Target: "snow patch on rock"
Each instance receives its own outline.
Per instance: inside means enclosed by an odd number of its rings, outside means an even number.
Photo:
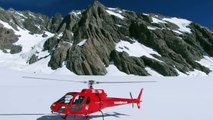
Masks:
[[[157,23],[157,24],[162,23],[165,24],[163,23],[167,23],[166,22],[155,17],[152,17],[152,23]]]
[[[179,31],[188,33],[192,33],[190,28],[188,27],[191,23],[192,22],[185,19],[182,19],[174,17],[172,18],[163,18],[163,20],[174,24],[178,26],[179,27]]]
[[[117,13],[115,12],[110,10],[106,10],[107,13],[111,15],[113,15],[121,19],[122,19],[126,18],[119,13]]]
[[[163,76],[151,68],[149,67],[145,67],[145,70],[152,76]]]
[[[87,39],[84,39],[82,40],[76,45],[81,46],[82,46],[86,43]]]
[[[162,56],[157,52],[153,50],[153,49],[146,46],[142,44],[135,40],[133,40],[133,43],[132,43],[125,41],[121,40],[120,42],[116,44],[116,50],[119,52],[126,52],[130,55],[129,56],[139,57],[144,56],[154,59],[155,59],[159,61],[159,60],[152,56],[151,54],[157,54],[155,55]]]

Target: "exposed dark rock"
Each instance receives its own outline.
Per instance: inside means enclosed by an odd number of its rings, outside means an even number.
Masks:
[[[73,31],[73,29],[74,25],[78,23],[81,18],[81,12],[83,11],[72,11],[71,13],[66,16],[65,17],[62,21],[61,23],[60,21],[59,27],[58,27],[56,32],[61,33],[59,32],[63,32],[66,28],[66,30]]]
[[[83,11],[73,11],[63,19],[57,31],[64,31],[62,37],[58,40],[70,43],[72,45],[62,50],[57,47],[58,45],[56,38],[52,38],[47,41],[44,48],[50,51],[52,54],[51,60],[49,65],[53,68],[56,69],[61,66],[64,61],[68,69],[80,75],[85,74],[87,75],[96,74],[102,75],[107,73],[106,68],[109,64],[110,59],[112,60],[119,70],[128,74],[143,75],[149,75],[145,69],[146,66],[148,66],[165,76],[178,76],[176,69],[186,74],[187,73],[196,69],[200,70],[206,73],[209,73],[209,69],[196,62],[202,58],[206,50],[209,55],[212,55],[212,33],[199,25],[192,23],[190,26],[192,33],[177,32],[180,28],[173,23],[164,21],[164,23],[153,23],[153,17],[163,21],[164,16],[152,14],[147,15],[130,11],[125,11],[117,8],[115,9],[109,9],[97,1],[96,1]],[[161,56],[157,55],[153,55],[157,60],[149,58],[145,56],[141,57],[131,57],[125,52],[120,53],[115,50],[116,43],[122,40],[130,42],[132,38],[136,39],[139,42],[157,51]],[[83,46],[78,45],[82,40],[87,40]],[[114,14],[120,14],[123,18],[118,17]],[[158,30],[151,30],[150,27],[157,29]],[[110,10],[113,14],[108,13]]]
[[[67,52],[70,47],[70,44],[66,42],[62,41],[59,41],[58,45],[57,46],[53,52],[52,53],[51,60],[50,60],[48,65],[53,69],[58,69],[56,68],[62,67],[62,63],[64,62],[65,59],[66,61],[67,55],[68,52]]]
[[[61,39],[64,41],[71,42],[72,42],[73,33],[71,31],[67,30],[66,29],[63,33],[63,35]]]
[[[28,63],[31,64],[32,64],[38,61],[39,60],[38,55],[37,57],[34,53],[29,60]]]
[[[12,44],[14,43],[18,40],[18,36],[16,35],[15,34],[13,30],[12,29],[8,29],[2,26],[4,25],[0,24],[0,49],[4,51],[5,52],[7,52],[8,49],[11,54],[19,53],[21,51],[22,47],[17,45]]]
[[[48,35],[44,32],[42,35],[42,37],[47,37]]]
[[[49,38],[44,44],[44,52],[46,50],[50,51],[54,48],[56,47],[59,42],[59,38],[58,40],[57,36],[56,36]]]
[[[31,34],[42,34],[46,29],[47,31],[46,27],[49,20],[50,19],[46,16],[38,13],[34,13],[29,11],[17,11],[13,9],[3,10],[2,8],[0,11],[0,19],[5,22],[6,22],[16,30],[18,30],[18,26],[19,28],[23,28],[29,30]]]
[[[175,66],[178,70],[184,73],[185,73],[198,68],[197,64],[191,64],[196,60],[200,60],[202,57],[204,53],[202,49],[202,46],[199,46],[200,43],[196,40],[196,35],[192,34],[183,34],[183,36],[178,36],[172,31],[168,29],[165,29],[156,31],[152,31],[147,28],[146,24],[135,22],[131,24],[130,29],[130,35],[135,38],[139,40],[139,42],[157,50],[162,56],[164,58],[161,58],[162,60],[171,66]],[[208,71],[204,70],[204,72],[208,73]]]
[[[195,23],[194,22],[191,26],[192,29],[194,34],[195,34],[196,37],[193,39],[195,40],[200,43],[200,44],[204,50],[204,51],[208,53],[208,55],[213,56],[213,36],[211,31],[206,28],[203,27]]]
[[[114,64],[119,70],[124,72],[128,74],[133,74],[138,75],[145,76],[149,75],[145,69],[145,65],[143,59],[134,57],[130,57],[126,52],[122,52],[120,53],[116,51],[112,51],[111,55],[111,59],[114,63]]]
[[[56,33],[54,32],[58,32],[59,25],[60,25],[63,19],[62,15],[60,14],[62,13],[57,12],[50,20],[48,24],[47,29],[51,32]]]
[[[145,56],[141,57],[146,65],[150,67],[159,73],[165,76],[177,76],[178,74],[176,70],[172,67],[166,64],[167,63],[160,62],[156,60],[149,58]]]
[[[22,51],[22,47],[17,45],[12,45],[11,48],[10,54],[11,52],[11,54],[15,54],[21,52]]]
[[[80,46],[73,46],[69,51],[67,62],[67,68],[79,75],[85,74],[86,75],[103,75],[107,73],[105,66],[101,59],[99,55],[95,52],[96,50],[91,40],[89,38],[85,44],[86,45]]]

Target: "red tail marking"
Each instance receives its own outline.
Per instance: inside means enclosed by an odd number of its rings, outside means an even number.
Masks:
[[[140,108],[140,102],[142,102],[141,97],[142,97],[143,89],[144,88],[142,88],[138,96],[137,101],[137,106],[139,110]]]

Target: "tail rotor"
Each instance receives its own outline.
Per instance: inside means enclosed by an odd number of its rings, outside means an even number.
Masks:
[[[131,92],[130,91],[130,96],[133,101],[133,97]],[[132,108],[134,108],[134,103],[132,103]]]

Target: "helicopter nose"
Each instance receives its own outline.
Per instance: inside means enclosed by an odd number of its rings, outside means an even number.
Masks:
[[[52,112],[53,110],[55,112],[56,105],[57,104],[53,103],[50,108]]]
[[[55,107],[57,105],[54,103],[53,102],[52,107]]]

